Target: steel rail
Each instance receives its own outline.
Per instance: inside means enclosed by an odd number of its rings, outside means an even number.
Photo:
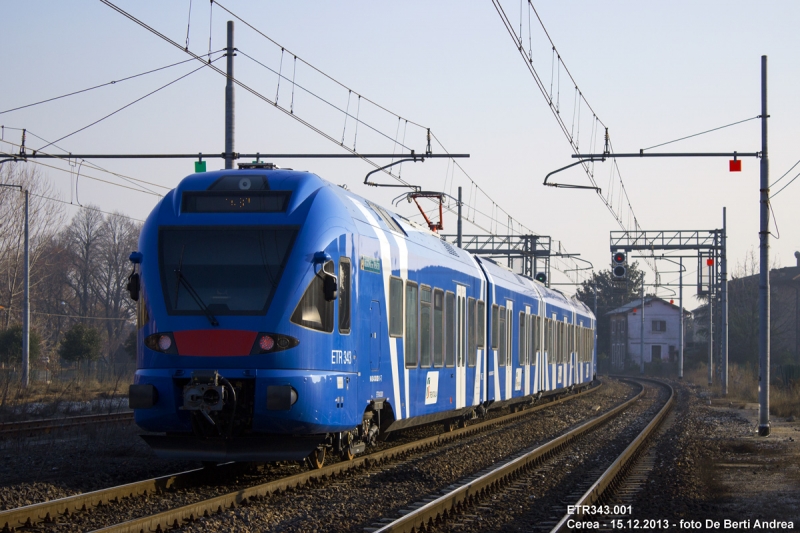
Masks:
[[[201,468],[132,483],[110,488],[67,497],[8,510],[0,511],[0,531],[12,531],[16,528],[25,527],[31,527],[40,522],[50,523],[59,515],[67,516],[72,513],[83,511],[123,498],[158,492],[178,486],[206,470]]]
[[[311,480],[339,474],[351,469],[379,462],[423,448],[472,434],[492,426],[507,423],[546,407],[553,406],[592,393],[600,388],[602,383],[580,394],[558,399],[524,410],[450,432],[357,458],[349,462],[343,462],[250,488],[202,502],[105,528],[97,531],[127,531],[136,532],[162,530],[188,520],[239,504],[249,498],[261,496],[275,491],[302,485]],[[13,527],[28,527],[39,522],[52,521],[54,517],[88,509],[124,497],[176,487],[188,477],[204,470],[199,469],[85,494],[65,498],[0,512],[0,531],[9,530]]]
[[[463,505],[484,496],[491,490],[499,486],[519,472],[533,467],[545,458],[569,445],[576,438],[600,425],[629,407],[644,395],[644,386],[636,396],[605,413],[536,448],[531,451],[509,461],[485,474],[470,480],[451,491],[415,509],[400,511],[406,514],[394,521],[371,531],[375,533],[394,533],[418,531],[438,518],[455,512]]]
[[[0,438],[15,434],[28,432],[35,433],[46,433],[52,430],[64,429],[107,422],[133,422],[133,411],[122,411],[120,412],[77,416],[61,418],[54,418],[16,422],[10,422],[0,423]]]
[[[175,524],[238,504],[249,498],[261,496],[275,491],[302,485],[311,480],[339,474],[349,469],[369,465],[373,462],[379,462],[423,448],[476,433],[492,426],[510,422],[544,408],[556,405],[594,392],[600,388],[602,381],[598,386],[592,387],[579,395],[571,395],[532,407],[523,411],[510,414],[453,431],[365,456],[357,457],[349,462],[342,462],[242,490],[209,500],[109,527],[97,531],[131,532],[154,531],[159,527],[163,530]],[[0,512],[0,532],[20,527],[29,527],[41,522],[51,522],[56,517],[81,511],[123,498],[177,487],[190,480],[205,469],[197,469],[147,480],[36,504]]]
[[[183,522],[191,522],[198,518],[233,508],[250,499],[257,500],[277,491],[284,491],[297,487],[301,487],[310,481],[340,475],[348,471],[401,457],[418,450],[440,445],[480,432],[493,426],[510,422],[544,408],[556,405],[598,390],[599,386],[587,389],[583,394],[568,396],[518,412],[410,443],[356,458],[350,461],[341,461],[319,469],[305,472],[174,509],[150,516],[96,530],[91,533],[143,533],[179,527]]]
[[[667,383],[656,380],[652,380],[644,378],[637,378],[637,380],[649,381],[667,387],[670,393],[670,398],[649,424],[642,431],[582,496],[576,503],[576,513],[567,513],[550,532],[555,533],[568,530],[566,524],[572,518],[583,514],[580,510],[585,506],[590,506],[599,501],[609,487],[615,485],[625,474],[628,468],[642,449],[644,444],[659,426],[675,403],[675,393],[673,387]]]

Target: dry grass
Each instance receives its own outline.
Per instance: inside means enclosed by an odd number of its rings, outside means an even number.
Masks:
[[[48,418],[105,412],[114,412],[126,406],[128,384],[132,381],[128,376],[121,376],[116,379],[102,382],[95,379],[77,378],[69,381],[31,382],[28,388],[23,388],[17,379],[0,379],[0,422],[6,422],[39,418]]]
[[[800,383],[794,381],[788,384],[772,381],[770,388],[770,415],[779,417],[800,416]],[[730,399],[758,403],[758,375],[755,369],[730,365],[728,376],[728,393],[726,397]],[[707,367],[704,363],[698,367],[685,372],[686,381],[705,388],[708,388]],[[716,374],[714,378],[715,383],[710,388],[712,395],[716,397],[722,397],[722,389]]]

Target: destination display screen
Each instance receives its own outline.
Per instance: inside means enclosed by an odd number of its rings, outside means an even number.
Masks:
[[[268,213],[285,212],[291,195],[291,191],[188,191],[183,193],[182,212],[187,213]]]

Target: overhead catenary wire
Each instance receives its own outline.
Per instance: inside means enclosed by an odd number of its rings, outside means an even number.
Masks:
[[[702,135],[712,132],[716,131],[736,125],[748,122],[762,117],[756,116],[729,124],[708,130],[694,134],[683,137],[670,141],[659,144],[646,148],[645,148],[640,151],[645,151],[677,142]]]
[[[201,65],[201,66],[173,80],[121,107],[97,120],[62,137],[40,148],[42,150],[53,144],[61,141],[93,126],[101,122],[125,109],[166,88],[210,65],[214,62],[225,56],[223,55],[211,61],[211,63]]]
[[[84,174],[83,177],[96,181],[119,187],[141,193],[159,197],[163,197],[163,195],[153,192],[124,185]],[[57,166],[47,164],[37,160],[27,160],[27,162],[60,171],[69,173],[71,171]],[[9,154],[4,152],[0,152],[0,155],[13,157],[17,154]]]
[[[797,174],[797,175],[779,190],[770,196],[769,199],[773,198],[788,187],[790,185],[799,177],[800,177],[800,173]]]
[[[770,184],[770,188],[774,187],[784,178],[799,164],[800,164],[800,160],[799,160],[791,167],[779,178],[774,182]]]
[[[575,102],[581,105],[573,105],[573,120],[579,115],[581,106],[585,105],[590,112],[592,117],[607,131],[607,127],[600,119],[586,98],[561,57],[540,16],[530,0],[526,1],[530,9],[536,17],[551,48],[551,79],[549,91],[534,65],[532,54],[525,51],[523,44],[523,35],[517,35],[514,27],[499,0],[492,0],[494,6],[515,46],[523,58],[525,65],[548,104],[550,109],[560,128],[568,140],[573,151],[579,155],[580,153],[578,136],[573,135],[573,128],[568,127],[562,116],[560,108],[560,75],[562,68],[572,83],[575,91]],[[629,211],[627,224],[623,215],[615,210],[609,194],[604,194],[597,185],[589,162],[585,162],[582,166],[592,186],[597,189],[596,193],[613,217],[623,230],[630,230],[631,220],[638,225],[638,221],[629,200],[626,207]],[[616,172],[617,180],[622,184],[622,178],[618,167],[613,167]],[[554,98],[552,85],[556,85],[556,94]]]
[[[145,184],[154,187],[170,190],[171,187],[128,176],[104,169],[91,162],[84,159],[82,163],[92,169],[104,172],[134,184],[139,183]],[[59,155],[37,150],[37,152],[47,155],[59,160],[69,163],[73,159],[69,154]],[[38,164],[62,171],[67,171],[64,169],[42,163],[37,160],[25,160],[29,162]],[[159,196],[164,196],[139,185],[140,189],[131,189]],[[22,147],[18,144],[6,140],[0,141],[15,147]],[[108,181],[90,177],[90,179],[97,179],[106,183],[114,185],[125,186]],[[14,157],[23,158],[18,154],[5,154]]]
[[[0,115],[54,101],[87,92],[97,89],[118,84],[133,79],[164,70],[193,61],[195,59],[191,58],[153,69],[108,82],[58,96],[32,103],[5,110],[6,111],[0,111]],[[217,53],[220,51],[210,52],[210,54]]]
[[[111,212],[90,206],[84,205],[79,205],[56,198],[48,197],[40,194],[30,193],[33,196],[41,198],[48,201],[60,203],[81,209],[93,211],[108,215],[117,216],[133,221],[141,223],[145,222],[144,220],[135,218],[118,212]]]
[[[304,86],[296,83],[293,78],[292,80],[282,75],[282,73],[271,68],[240,49],[238,48],[235,50],[244,57],[249,59],[260,66],[279,76],[279,84],[281,79],[285,80],[298,88],[334,109],[342,113],[347,117],[351,118],[357,122],[370,129],[379,135],[384,137],[388,140],[396,142],[392,137],[380,131],[376,128],[357,119],[358,118],[349,113],[348,109],[344,109],[316,94]],[[278,107],[278,100],[277,95],[279,88],[277,89],[274,105]],[[400,120],[404,120],[411,122],[399,115],[395,115]],[[410,147],[400,144],[404,149],[411,151]],[[293,102],[290,106],[290,113],[293,113]],[[336,143],[343,146],[343,141]],[[347,89],[352,93],[354,91]]]
[[[292,108],[288,109],[284,108],[257,90],[240,80],[233,78],[233,83],[265,102],[275,107],[328,140],[340,146],[349,152],[357,156],[377,169],[378,164],[360,155],[356,150],[356,143],[359,123],[363,123],[360,119],[360,105],[362,99],[378,108],[399,117],[399,115],[368,99],[356,91],[352,91],[358,94],[358,100],[355,121],[355,130],[352,150],[348,145],[343,145],[339,139],[333,137],[339,133],[330,134],[297,115],[297,110]],[[184,50],[184,47],[152,27],[118,7],[108,0],[100,0],[101,2],[150,32],[176,47],[189,54],[196,59],[204,61],[190,50]],[[211,2],[217,4],[243,23],[276,45],[280,45],[217,2]],[[351,89],[300,58],[296,60],[307,65],[312,69],[341,86],[351,91]],[[227,73],[214,65],[210,65],[210,69],[227,78]],[[400,183],[409,184],[397,175],[385,172]],[[408,122],[417,127],[422,127],[419,123],[409,120]],[[460,172],[464,173],[463,168],[459,166]],[[533,235],[536,232],[530,231]]]
[[[268,97],[236,78],[232,78],[232,82],[259,99],[273,106],[321,136],[338,145],[341,146],[335,138],[320,129],[291,111],[278,105]],[[173,40],[129,13],[115,5],[108,0],[100,0],[100,2],[106,5],[140,26],[145,29],[181,50],[189,54],[203,63],[203,59],[190,50],[184,50],[182,46]],[[365,157],[361,156],[353,149],[343,145],[343,148],[354,155],[359,156],[363,160],[375,168],[380,168],[379,164]],[[207,64],[211,69],[227,79],[228,77],[227,73],[213,64]],[[383,171],[405,185],[409,185],[397,176],[389,172]]]

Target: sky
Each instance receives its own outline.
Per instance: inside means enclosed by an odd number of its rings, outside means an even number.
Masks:
[[[749,253],[758,257],[760,160],[746,157],[741,173],[729,173],[727,158],[622,159],[594,165],[594,178],[612,204],[609,209],[594,191],[544,187],[544,175],[573,162],[572,148],[491,1],[324,2],[227,0],[213,5],[203,0],[155,2],[117,1],[113,3],[182,46],[176,48],[98,0],[1,2],[5,72],[0,88],[2,140],[19,143],[21,127],[51,142],[87,125],[202,66],[194,61],[44,104],[4,111],[190,59],[182,47],[202,56],[224,48],[228,8],[271,40],[235,20],[235,77],[254,91],[236,87],[235,151],[245,153],[346,153],[339,143],[363,153],[425,152],[427,127],[435,134],[432,151],[471,154],[455,167],[446,159],[402,165],[402,180],[455,196],[460,184],[467,206],[464,233],[508,233],[508,216],[514,217],[513,232],[528,231],[552,237],[565,252],[578,254],[598,271],[610,267],[609,232],[622,230],[611,210],[630,228],[634,216],[643,230],[706,230],[722,228],[723,207],[727,208],[729,272],[739,274]],[[531,63],[583,153],[603,150],[601,123],[608,128],[614,152],[627,153],[757,116],[761,113],[761,55],[768,56],[769,169],[772,184],[800,160],[796,129],[800,121],[800,37],[794,24],[800,17],[800,3],[789,1],[583,2],[569,0],[532,3],[585,101],[575,106],[575,90],[563,67],[555,69],[552,49],[532,11],[519,2],[499,2],[518,34],[521,19],[524,46],[531,51]],[[48,153],[221,153],[224,149],[224,77],[205,67],[87,128],[44,149]],[[40,167],[43,176],[54,184],[70,217],[82,203],[143,220],[160,198],[129,182],[82,164],[76,192],[77,163],[42,161],[61,169]],[[775,266],[794,266],[800,245],[800,178],[772,200],[770,259]],[[279,166],[308,170],[388,207],[402,190],[366,187],[363,178],[373,167],[361,160],[275,159]],[[192,160],[94,160],[104,169],[148,183],[148,190],[162,195],[194,170]],[[652,150],[688,152],[761,152],[761,120],[751,121]],[[557,182],[589,185],[587,175],[578,166],[557,175]],[[661,283],[678,282],[673,265],[660,261]],[[401,202],[396,211],[420,219],[413,204]],[[691,259],[683,283],[696,284],[696,267]],[[799,164],[773,189],[774,193],[800,172]],[[29,135],[25,146],[41,149],[47,143]],[[455,233],[455,217],[447,214],[444,233]],[[208,169],[222,168],[221,159],[210,159]],[[92,176],[139,190],[93,181]],[[568,282],[563,274],[553,272],[553,282]],[[658,294],[669,299],[674,292],[663,286]],[[620,200],[619,176],[628,195]],[[561,264],[562,270],[588,264]],[[224,57],[213,63],[224,70]],[[17,149],[3,142],[2,151]],[[655,278],[647,267],[647,283]]]

